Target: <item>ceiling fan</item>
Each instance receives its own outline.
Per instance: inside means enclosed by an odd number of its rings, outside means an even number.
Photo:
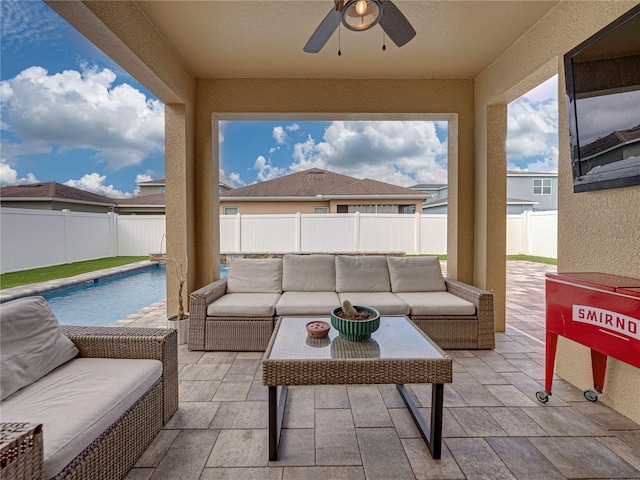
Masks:
[[[379,24],[386,33],[399,48],[411,40],[417,34],[407,19],[391,0],[334,0],[335,6],[319,25],[307,42],[303,50],[308,53],[316,53],[321,50],[341,23],[348,29],[354,31],[365,31]]]

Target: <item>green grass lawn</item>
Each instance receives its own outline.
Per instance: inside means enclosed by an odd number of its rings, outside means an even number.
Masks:
[[[8,288],[23,285],[73,276],[84,273],[128,264],[144,260],[148,260],[149,256],[119,256],[87,261],[22,271],[7,273],[0,275],[0,289]]]
[[[557,259],[550,258],[537,256],[517,255],[507,255],[505,260],[513,260],[528,261],[553,265],[557,265]],[[405,256],[438,256],[440,260],[447,260],[447,255],[425,254],[408,254]]]

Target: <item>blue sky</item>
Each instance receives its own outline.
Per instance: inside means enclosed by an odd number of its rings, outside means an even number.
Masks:
[[[55,181],[112,197],[136,196],[136,182],[164,177],[164,110],[161,102],[40,1],[1,0],[1,118],[0,185]],[[221,181],[237,187],[314,167],[319,167],[359,178],[363,176],[404,186],[420,183],[446,183],[446,122],[308,122],[279,120],[254,122],[222,122],[220,130]],[[508,169],[557,172],[557,86],[555,77],[509,105]]]

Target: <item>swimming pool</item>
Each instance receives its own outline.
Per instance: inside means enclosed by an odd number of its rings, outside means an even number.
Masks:
[[[43,295],[61,324],[70,325],[105,326],[111,324],[160,300],[166,298],[166,265],[153,265],[151,267],[112,277],[89,282],[71,287],[57,292]],[[227,268],[225,264],[221,268],[221,277],[227,277]]]

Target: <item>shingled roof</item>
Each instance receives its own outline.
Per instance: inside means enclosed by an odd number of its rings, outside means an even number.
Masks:
[[[640,127],[636,127],[626,130],[614,131],[610,134],[584,146],[580,147],[580,156],[584,159],[598,154],[617,146],[633,142],[640,140]]]
[[[104,196],[54,182],[48,182],[46,183],[40,183],[12,186],[8,186],[0,188],[0,198],[6,200],[10,198],[33,199],[44,199],[73,201],[87,203],[95,203],[109,205],[115,205],[116,199],[109,198]]]
[[[293,173],[285,176],[235,189],[220,194],[221,199],[247,197],[263,198],[268,197],[315,197],[320,196],[343,197],[400,196],[415,199],[422,199],[425,195],[412,189],[370,179],[360,179],[316,168],[304,171]]]
[[[156,193],[158,194],[144,195],[123,199],[115,199],[118,206],[123,206],[134,205],[139,206],[143,205],[152,206],[165,206],[165,193]]]

